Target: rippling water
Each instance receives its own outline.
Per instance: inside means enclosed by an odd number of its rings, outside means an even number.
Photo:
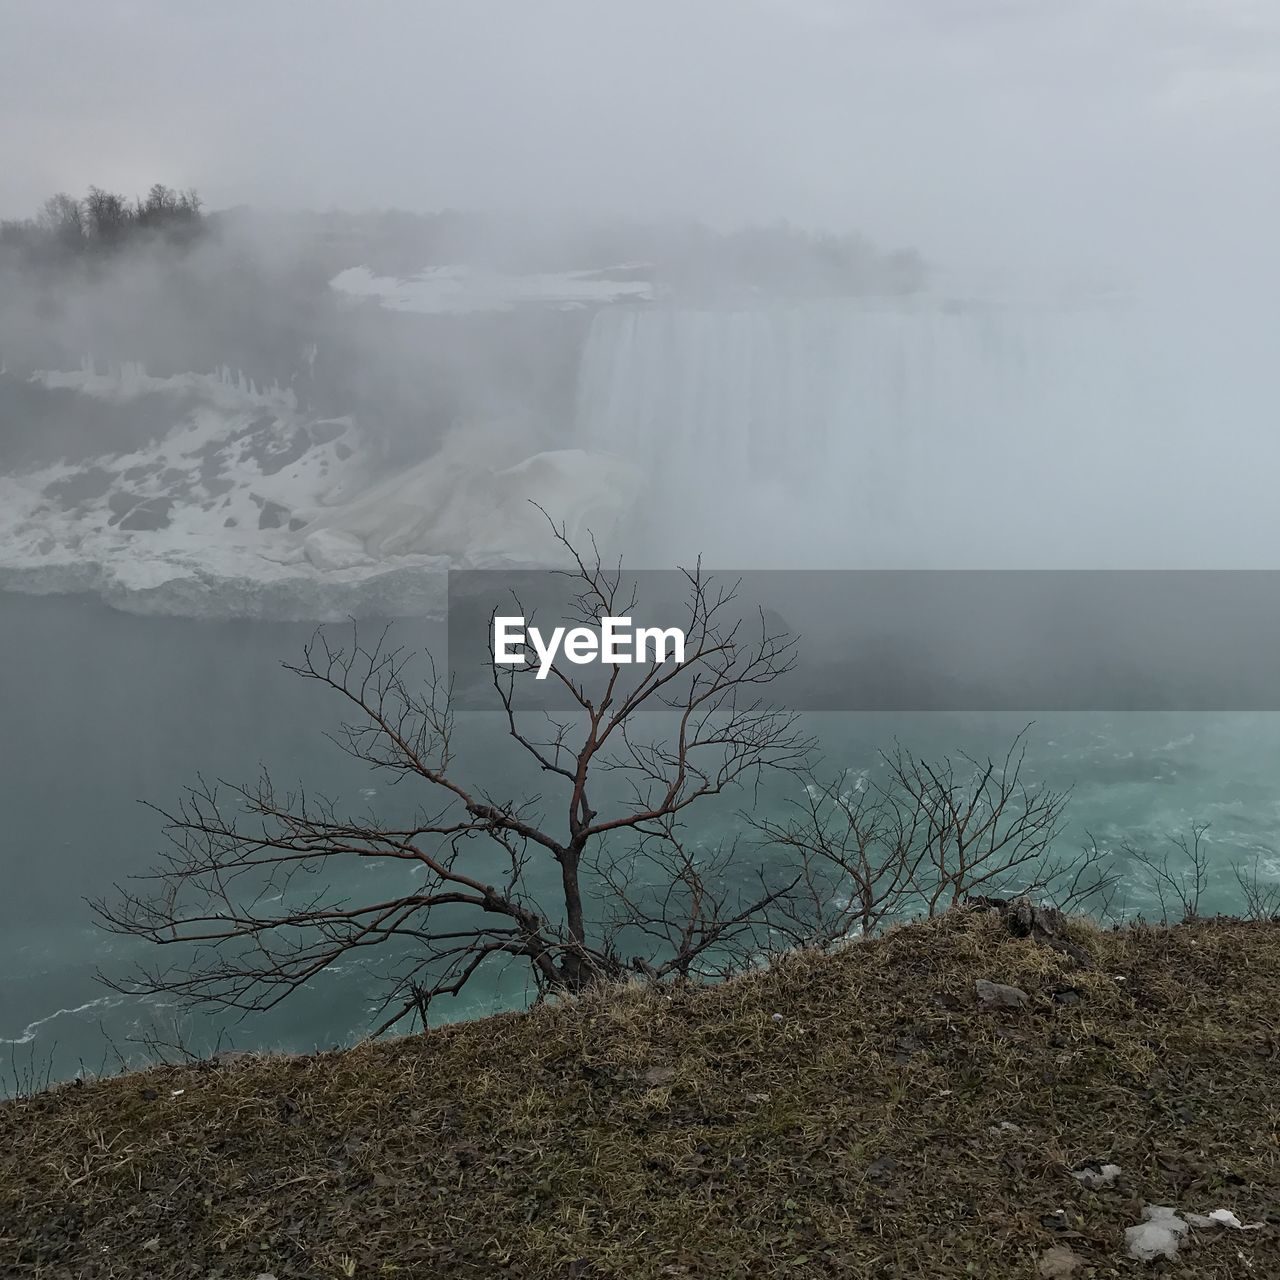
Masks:
[[[141,1038],[181,1039],[198,1052],[218,1043],[302,1050],[345,1042],[367,1029],[379,986],[363,963],[343,963],[276,1010],[238,1022],[119,997],[95,982],[94,968],[123,973],[145,947],[98,931],[83,900],[149,865],[162,843],[157,816],[138,801],[170,803],[196,774],[248,781],[265,762],[281,782],[303,778],[357,812],[370,808],[385,815],[413,804],[409,791],[392,791],[324,741],[338,714],[331,698],[279,669],[279,661],[296,659],[311,628],[287,624],[214,623],[132,617],[80,599],[0,596],[0,645],[4,654],[0,748],[0,1075],[8,1089],[32,1072],[58,1079],[139,1059]],[[1155,847],[1194,821],[1208,822],[1212,865],[1207,910],[1231,910],[1239,899],[1231,868],[1242,861],[1280,880],[1280,792],[1274,785],[1280,750],[1280,714],[1054,714],[1037,719],[1029,734],[1028,770],[1057,788],[1073,787],[1063,852],[1071,852],[1090,833],[1127,874],[1123,901],[1129,912],[1154,911],[1154,897],[1115,848],[1124,838]],[[876,770],[879,750],[898,739],[917,753],[1002,753],[1026,716],[838,715],[811,717],[832,769]],[[519,970],[493,973],[440,1013],[467,1017],[520,1002],[526,995]],[[462,764],[496,788],[509,781],[509,762],[492,749],[493,722],[470,727]],[[700,838],[714,842],[734,825],[733,805],[706,814]],[[434,638],[426,624],[398,624],[402,640],[416,645]],[[352,875],[386,879],[395,869],[375,866]]]

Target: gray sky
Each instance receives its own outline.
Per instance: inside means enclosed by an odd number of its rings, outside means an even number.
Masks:
[[[466,207],[691,214],[720,224],[779,218],[866,233],[957,265],[1061,263],[1106,270],[1130,262],[1277,263],[1272,230],[1280,221],[1280,5],[1273,0],[456,0],[222,0],[0,0],[0,215],[28,214],[51,191],[97,183],[135,193],[157,179],[198,186],[211,205]]]

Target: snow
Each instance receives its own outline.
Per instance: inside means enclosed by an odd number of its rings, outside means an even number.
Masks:
[[[1221,1227],[1244,1231],[1260,1230],[1264,1226],[1263,1222],[1244,1224],[1234,1212],[1225,1208],[1214,1209],[1208,1215],[1180,1212],[1172,1207],[1147,1204],[1142,1208],[1142,1222],[1125,1230],[1125,1239],[1129,1255],[1137,1260],[1150,1263],[1161,1259],[1174,1260],[1191,1227],[1199,1229]]]
[[[177,397],[194,394],[216,407],[231,412],[253,405],[263,409],[281,408],[297,410],[296,398],[292,389],[271,385],[260,390],[254,381],[224,365],[213,375],[189,372],[167,377],[150,377],[140,363],[126,362],[100,375],[91,360],[86,360],[79,371],[55,370],[39,371],[31,375],[31,380],[51,389],[68,389],[113,402],[127,402],[148,394],[168,394]]]
[[[573,449],[542,452],[502,471],[481,467],[447,447],[441,454],[380,483],[355,501],[317,516],[317,525],[355,537],[376,558],[418,554],[444,556],[456,563],[521,562],[553,554],[546,517],[538,507],[564,523],[571,540],[582,540],[589,531],[606,539],[638,495],[638,469],[619,457]]]
[[[1148,1205],[1142,1211],[1143,1222],[1125,1229],[1125,1240],[1130,1256],[1140,1261],[1152,1262],[1160,1258],[1175,1259],[1183,1238],[1190,1226],[1172,1207]]]
[[[153,378],[134,365],[109,376],[87,371],[38,375],[44,385],[71,388],[87,396],[124,400],[141,394],[173,393],[185,414],[162,438],[141,449],[0,477],[0,588],[37,594],[94,592],[119,609],[142,614],[320,620],[359,616],[428,616],[443,611],[448,569],[547,563],[556,550],[536,502],[575,533],[607,536],[635,500],[639,482],[634,466],[616,457],[579,450],[541,452],[517,462],[520,434],[512,425],[454,433],[431,458],[389,476],[379,475],[370,443],[352,419],[315,420],[299,412],[291,391],[258,387],[229,373]]]
[[[311,532],[303,539],[303,549],[307,559],[317,570],[341,570],[370,565],[372,562],[361,541],[353,536],[336,530],[320,528]]]
[[[374,301],[387,310],[432,314],[460,314],[514,310],[523,304],[565,309],[629,300],[652,300],[655,291],[650,280],[632,278],[642,269],[632,263],[601,271],[582,271],[509,275],[460,265],[434,267],[409,277],[377,276],[366,266],[348,268],[331,279],[329,287],[352,298]]]

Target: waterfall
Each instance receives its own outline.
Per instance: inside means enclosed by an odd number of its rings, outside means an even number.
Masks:
[[[1205,373],[1192,342],[1170,343],[1158,316],[1119,302],[1085,306],[901,304],[832,300],[726,309],[617,306],[599,310],[588,333],[579,373],[575,424],[580,444],[635,460],[650,477],[649,525],[678,533],[656,551],[697,549],[728,564],[735,554],[756,564],[957,565],[1054,564],[1069,539],[1076,564],[1103,563],[1114,546],[1103,530],[1143,482],[1154,450],[1177,456],[1204,434],[1187,378],[1220,392],[1229,375]]]

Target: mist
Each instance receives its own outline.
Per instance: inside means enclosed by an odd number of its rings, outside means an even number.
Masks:
[[[836,775],[874,779],[890,742],[999,758],[1030,720],[1027,774],[1076,793],[1062,844],[1093,843],[1127,888],[1126,921],[1154,909],[1130,846],[1212,820],[1216,858],[1205,902],[1227,911],[1241,865],[1280,885],[1273,578],[1193,572],[1279,569],[1280,175],[1280,12],[1263,0],[656,0],[644,4],[291,0],[217,10],[142,0],[0,2],[0,806],[0,1045],[48,1058],[58,1079],[172,1014],[170,1002],[103,994],[92,972],[135,962],[139,939],[101,936],[80,900],[148,868],[162,839],[153,811],[195,776],[249,778],[262,764],[376,823],[411,821],[417,800],[327,741],[344,709],[282,671],[320,627],[361,627],[489,675],[483,629],[447,615],[451,584],[572,566],[566,543],[637,571],[702,567],[745,583],[744,616],[801,634],[794,704]],[[309,1053],[369,1029],[378,970],[360,961],[323,967],[284,1008],[245,1022],[203,1011],[183,1036]],[[478,790],[538,811],[550,770],[512,766],[498,719],[475,711],[459,751]],[[530,980],[485,967],[447,1016],[474,1017],[529,1004]],[[698,856],[744,837],[742,812],[727,800],[689,829]],[[751,800],[776,817],[806,791],[789,775]],[[360,895],[364,868],[332,891]]]
[[[914,243],[959,269],[1178,274],[1275,269],[1264,248],[1277,211],[1277,176],[1262,160],[1276,124],[1277,18],[1265,2],[983,3],[705,3],[694,5],[497,4],[481,11],[440,4],[371,3],[356,15],[343,4],[272,4],[253,16],[177,14],[161,3],[107,3],[87,11],[68,0],[40,7],[7,4],[3,88],[8,137],[1,215],[22,216],[50,192],[91,181],[132,192],[165,173],[176,186],[199,185],[212,206],[480,208],[703,218],[720,227],[779,219],[865,232],[881,243]],[[25,54],[56,42],[61,53],[52,64]]]
[[[136,253],[37,302],[7,276],[0,325],[8,369],[40,368],[32,343],[52,345],[46,365],[141,362],[150,374],[228,368],[299,390],[302,355],[318,343],[306,405],[320,416],[350,413],[358,398],[387,458],[420,461],[456,421],[507,431],[539,446],[587,442],[626,455],[670,431],[685,450],[708,394],[692,388],[686,405],[669,384],[689,386],[687,337],[658,331],[702,322],[639,317],[631,351],[609,375],[633,380],[622,419],[597,404],[582,414],[581,353],[613,340],[552,333],[547,319],[476,342],[454,326],[340,315],[327,282],[344,268],[407,276],[454,261],[496,270],[580,270],[654,263],[679,278],[676,303],[737,305],[760,289],[791,303],[830,295],[890,299],[897,321],[920,332],[879,357],[950,405],[909,406],[912,455],[885,464],[910,469],[932,499],[903,508],[835,487],[798,509],[804,466],[752,499],[789,508],[790,539],[780,531],[764,543],[733,509],[696,511],[698,483],[629,536],[633,551],[650,562],[701,553],[769,564],[1207,566],[1267,564],[1266,540],[1254,536],[1275,461],[1265,420],[1277,394],[1264,335],[1274,323],[1280,190],[1267,143],[1280,123],[1280,25],[1264,4],[506,4],[486,14],[440,5],[273,5],[249,18],[173,14],[165,5],[12,6],[0,92],[9,123],[0,215],[28,217],[54,192],[94,183],[131,196],[157,179],[199,188],[218,231],[178,261]],[[928,265],[889,281],[824,279],[822,259],[732,279],[746,253],[716,252],[715,238],[784,222]],[[723,338],[710,384],[745,386],[733,359],[760,369],[776,339],[757,330]],[[785,420],[792,391],[772,387],[779,408],[758,428],[804,453],[821,445]],[[971,314],[966,325],[901,319],[912,298]],[[467,211],[427,227],[336,210]],[[756,373],[775,382],[838,380],[829,363]],[[893,389],[847,379],[826,394],[867,400]],[[1020,463],[1029,404],[1050,420]],[[677,467],[696,474],[734,462],[687,452]],[[1005,369],[980,369],[977,348],[1003,343]],[[57,39],[52,69],[20,55]],[[860,468],[866,451],[851,450],[842,470]]]

